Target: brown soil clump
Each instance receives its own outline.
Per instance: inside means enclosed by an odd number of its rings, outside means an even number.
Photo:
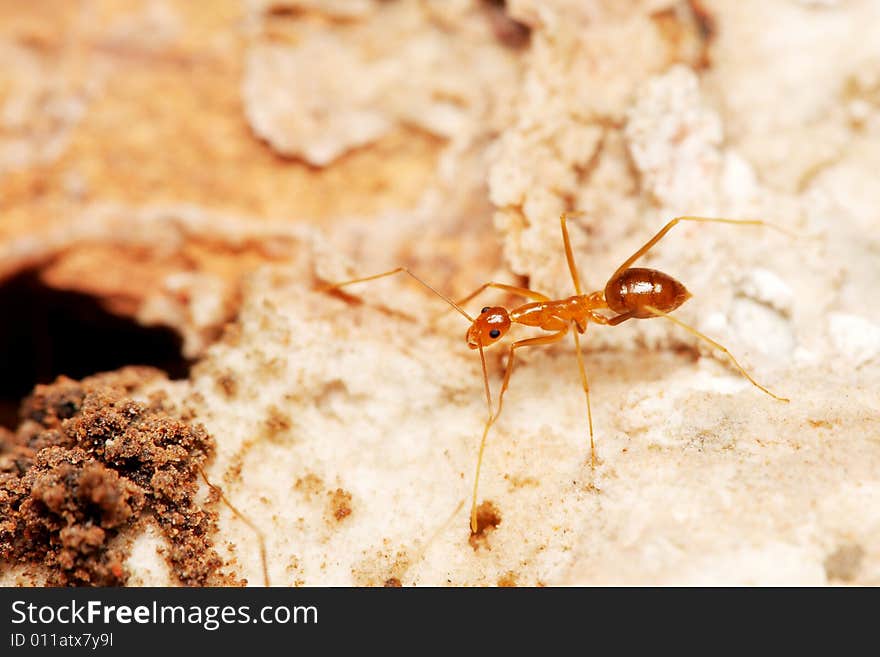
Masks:
[[[499,510],[491,501],[485,501],[478,506],[476,518],[477,522],[477,531],[472,533],[469,538],[469,543],[476,552],[482,546],[488,547],[488,536],[501,524],[501,515]]]
[[[21,424],[16,433],[0,433],[0,558],[13,562],[43,564],[49,568],[49,585],[123,585],[129,576],[123,565],[129,547],[121,533],[150,512],[170,544],[166,557],[178,580],[185,585],[235,584],[234,578],[221,572],[222,561],[214,549],[211,535],[216,531],[216,514],[195,502],[199,470],[214,451],[214,441],[200,425],[191,426],[169,416],[161,406],[140,404],[127,396],[135,386],[158,374],[148,368],[128,368],[117,373],[91,377],[78,382],[62,377],[50,385],[39,385],[21,407]]]

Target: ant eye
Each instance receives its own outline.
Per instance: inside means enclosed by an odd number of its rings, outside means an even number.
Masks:
[[[484,314],[490,310],[490,308],[488,307],[483,307],[481,311],[481,314]]]
[[[492,329],[489,333],[490,337],[493,338],[498,338],[500,335],[500,330],[496,329]]]

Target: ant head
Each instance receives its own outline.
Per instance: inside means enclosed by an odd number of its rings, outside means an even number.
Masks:
[[[484,307],[467,331],[466,338],[468,345],[472,350],[481,347],[488,347],[504,336],[510,328],[511,322],[508,312],[505,308],[498,306],[494,307]]]

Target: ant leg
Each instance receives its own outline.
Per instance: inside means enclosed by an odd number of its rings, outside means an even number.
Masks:
[[[635,312],[628,312],[612,317],[607,320],[607,325],[614,326],[618,325],[629,319],[633,318],[635,316]]]
[[[545,295],[529,289],[495,282],[487,282],[482,285],[465,297],[455,302],[456,306],[462,307],[489,287],[502,290],[512,294],[537,301],[549,301],[550,299]],[[438,319],[440,314],[433,318]]]
[[[505,375],[499,395],[498,406],[495,413],[493,421],[498,418],[502,410],[504,394],[508,388],[513,369],[516,349],[524,347],[552,344],[562,339],[568,330],[568,326],[563,324],[563,327],[555,333],[548,335],[539,336],[514,342],[510,347],[508,361],[506,367]]]
[[[489,411],[489,416],[486,421],[480,443],[474,481],[470,524],[472,533],[477,533],[477,522],[476,515],[478,487],[484,451],[489,430],[500,415],[502,408],[504,394],[508,387],[514,364],[516,348],[554,343],[562,339],[567,331],[569,326],[565,325],[562,329],[555,333],[517,341],[510,345],[509,354],[505,375],[499,397],[497,411],[493,414],[491,410],[491,399],[489,394],[488,379],[482,347],[480,349],[487,400],[490,404]]]
[[[529,289],[495,282],[487,282],[482,285],[462,299],[455,302],[459,305],[462,306],[468,302],[488,288],[494,288],[502,290],[512,294],[537,301],[549,301],[550,299],[545,295]]]
[[[576,348],[575,350],[577,357],[582,386],[585,394],[588,415],[588,419],[590,442],[591,468],[595,468],[597,461],[594,438],[593,426],[589,390],[589,385],[584,364],[583,356],[581,351],[579,335],[576,329],[573,333]]]
[[[437,538],[444,534],[449,527],[456,519],[460,511],[465,506],[466,498],[461,498],[454,509],[444,522],[434,530],[426,540],[419,546],[418,537],[414,546],[415,554],[408,559],[408,564],[402,568],[401,577],[405,574],[413,567],[418,565],[424,558],[430,548]],[[415,550],[416,546],[419,549]]]
[[[250,528],[257,537],[261,559],[264,581],[264,586],[269,587],[270,583],[267,562],[267,556],[264,536],[261,530],[246,516],[233,505],[224,494],[222,490],[208,479],[206,474],[201,467],[197,467],[202,478],[210,489],[217,494],[220,499],[230,510],[230,511]]]
[[[349,280],[321,287],[317,290],[320,292],[329,292],[354,284],[373,280],[401,273],[405,273],[426,288],[445,301],[454,308],[471,322],[474,321],[472,317],[462,309],[460,305],[456,303],[410,271],[405,267],[398,267],[389,271],[369,276]]]
[[[657,316],[665,318],[680,326],[693,335],[707,342],[724,353],[743,376],[749,380],[752,384],[768,395],[779,401],[786,402],[790,401],[788,398],[780,397],[755,381],[724,346],[685,323],[678,319],[656,308],[649,306],[645,306],[646,309]]]
[[[582,287],[574,258],[567,227],[567,215],[564,211],[560,216],[560,221],[567,262],[577,295],[582,295]],[[572,213],[571,216],[578,216],[584,213]]]
[[[612,280],[625,270],[629,268],[632,264],[646,253],[658,242],[678,223],[682,221],[686,221],[706,223],[719,223],[739,225],[747,225],[762,226],[774,229],[793,237],[793,234],[778,226],[761,220],[741,220],[717,218],[711,218],[691,216],[682,216],[673,219],[666,224],[660,231],[623,263],[614,273],[609,280]]]

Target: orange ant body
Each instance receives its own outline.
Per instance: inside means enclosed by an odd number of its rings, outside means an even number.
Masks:
[[[597,463],[589,390],[579,336],[585,332],[589,323],[616,326],[630,319],[666,318],[724,353],[743,376],[763,392],[782,402],[790,401],[775,394],[755,381],[725,347],[670,314],[691,297],[685,286],[667,274],[655,269],[631,267],[635,262],[644,255],[678,223],[683,221],[763,226],[783,230],[771,224],[758,220],[739,220],[686,216],[673,218],[653,237],[617,268],[602,290],[584,294],[573,255],[566,223],[568,217],[563,212],[560,221],[566,257],[576,294],[564,299],[555,300],[533,290],[494,282],[485,283],[459,302],[449,299],[404,267],[368,277],[349,280],[326,287],[325,291],[404,272],[439,296],[471,322],[465,337],[469,348],[479,350],[489,414],[485,424],[480,444],[474,481],[470,523],[472,534],[477,532],[476,510],[479,478],[488,432],[501,413],[504,394],[508,388],[518,348],[557,343],[572,329],[582,387],[585,394],[589,431],[591,468]],[[497,408],[493,411],[484,350],[502,338],[514,323],[541,329],[550,333],[511,343]],[[532,301],[509,310],[501,306],[484,307],[475,319],[461,307],[489,287],[523,297]],[[607,316],[597,311],[612,311],[615,315]]]

